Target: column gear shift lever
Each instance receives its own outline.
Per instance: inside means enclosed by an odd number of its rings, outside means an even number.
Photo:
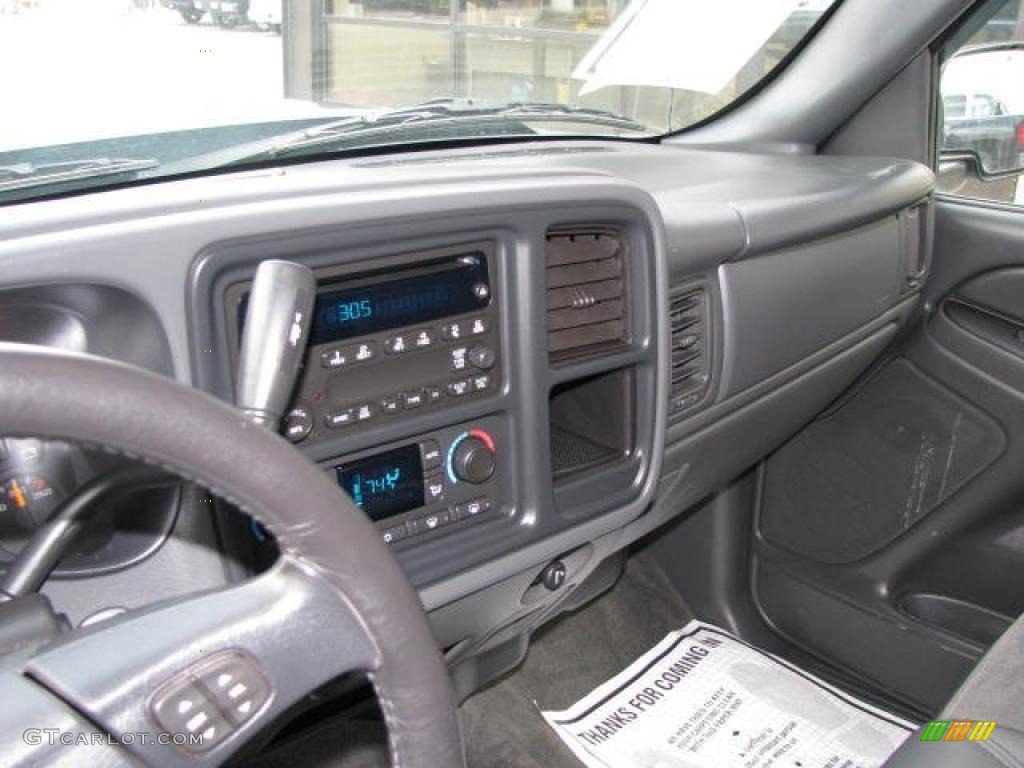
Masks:
[[[316,290],[316,279],[311,269],[297,263],[280,260],[265,260],[258,265],[249,296],[237,376],[237,406],[250,421],[276,431],[294,388],[310,331]]]

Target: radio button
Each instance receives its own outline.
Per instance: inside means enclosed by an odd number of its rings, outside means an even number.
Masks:
[[[426,404],[425,395],[422,389],[417,390],[412,390],[402,393],[402,400],[404,409],[410,410],[418,408]]]
[[[449,382],[446,386],[446,389],[449,395],[455,397],[460,397],[468,394],[471,390],[471,380],[467,378],[465,379],[460,379]]]
[[[481,335],[487,332],[488,328],[488,322],[486,317],[478,317],[467,321],[469,335],[474,336]]]
[[[462,371],[467,369],[469,361],[468,356],[469,351],[467,347],[457,347],[450,350],[450,370],[455,371]]]
[[[324,420],[327,427],[333,429],[345,427],[349,426],[355,422],[355,413],[353,409],[343,409],[338,411],[333,412],[326,415]]]
[[[384,349],[387,354],[400,354],[410,350],[410,343],[408,339],[405,335],[399,335],[388,338],[384,341]]]
[[[456,321],[442,325],[442,337],[446,340],[457,340],[463,338],[465,335],[465,331],[460,322]]]
[[[382,533],[382,537],[386,543],[391,544],[406,538],[407,534],[406,525],[402,524],[385,529]]]
[[[356,421],[363,422],[373,418],[376,414],[376,409],[374,405],[370,403],[366,403],[357,406],[354,408]]]
[[[347,349],[338,348],[321,354],[320,359],[322,368],[333,369],[340,368],[346,365],[350,362],[350,356]]]
[[[473,390],[477,392],[484,391],[490,388],[491,380],[489,374],[483,374],[472,377],[472,382]]]
[[[402,410],[402,403],[398,395],[391,395],[381,398],[381,406],[382,412],[388,415],[392,415],[398,413]]]
[[[428,440],[421,443],[422,464],[425,472],[431,471],[441,466],[443,457],[439,443],[435,440]]]
[[[431,385],[426,387],[425,386],[425,391],[428,404],[436,403],[442,399],[442,392],[441,388],[435,385]]]
[[[376,353],[374,344],[370,342],[349,347],[346,351],[353,362],[366,362],[374,359]]]
[[[419,349],[432,347],[436,341],[436,336],[434,331],[430,329],[423,329],[418,331],[413,332],[414,336],[413,342],[415,347]]]

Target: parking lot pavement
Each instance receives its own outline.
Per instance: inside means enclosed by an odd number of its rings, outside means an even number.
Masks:
[[[287,100],[283,97],[282,38],[253,28],[223,29],[206,23],[188,26],[177,13],[168,10],[134,11],[116,5],[105,11],[96,10],[101,4],[79,2],[54,9],[0,15],[0,133],[0,150],[187,128],[324,114],[323,110],[310,103]]]

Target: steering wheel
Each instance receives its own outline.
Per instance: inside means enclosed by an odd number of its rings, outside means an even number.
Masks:
[[[276,537],[282,555],[269,571],[247,582],[73,631],[21,664],[21,677],[8,668],[0,677],[5,704],[0,723],[7,740],[27,728],[57,727],[53,722],[32,722],[33,706],[14,704],[49,698],[13,686],[41,685],[80,717],[117,739],[116,753],[127,764],[205,766],[222,764],[263,727],[311,691],[346,672],[364,672],[375,689],[387,727],[392,765],[398,768],[462,768],[465,762],[452,684],[420,602],[396,560],[366,517],[329,477],[282,438],[246,421],[236,409],[206,394],[137,368],[100,358],[0,342],[0,434],[58,439],[88,444],[150,463],[205,487],[255,519]],[[180,721],[182,731],[208,733],[202,745],[157,744]],[[36,752],[28,760],[60,759],[62,753]]]

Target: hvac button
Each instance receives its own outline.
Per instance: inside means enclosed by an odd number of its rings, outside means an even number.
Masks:
[[[206,667],[198,676],[198,681],[208,692],[218,706],[235,725],[242,725],[258,712],[270,698],[270,689],[267,682],[253,661],[238,653],[229,653],[218,659],[216,663]]]
[[[428,478],[425,482],[425,503],[428,504],[439,502],[443,500],[445,491],[443,478],[440,474],[434,477]]]
[[[430,439],[421,443],[421,449],[423,469],[426,473],[435,469],[441,466],[442,460],[442,453],[438,441]]]
[[[233,731],[233,726],[225,718],[211,699],[207,697],[201,688],[186,678],[182,677],[170,683],[154,697],[151,703],[151,714],[156,723],[168,734],[187,734],[199,737],[196,744],[187,738],[181,748],[196,753],[208,751],[225,739]]]
[[[382,533],[382,537],[385,543],[391,544],[406,538],[407,534],[406,528],[404,524],[393,526],[384,530]]]
[[[491,509],[491,503],[485,498],[481,498],[457,505],[454,510],[456,520],[463,520],[480,516]]]

